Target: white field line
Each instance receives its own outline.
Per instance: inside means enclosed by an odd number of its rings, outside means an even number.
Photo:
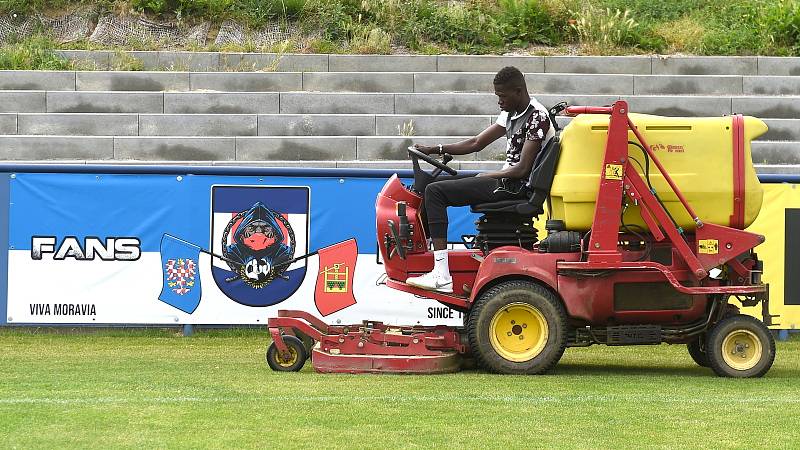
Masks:
[[[145,403],[166,404],[197,403],[238,403],[245,402],[260,403],[272,401],[301,403],[354,402],[391,402],[395,403],[422,402],[474,402],[503,404],[508,403],[529,403],[533,404],[552,403],[611,403],[626,402],[700,404],[800,404],[800,397],[723,398],[694,398],[639,395],[594,395],[572,396],[469,396],[453,395],[431,396],[327,396],[293,397],[283,396],[263,397],[255,396],[249,397],[146,397],[139,398],[119,397],[59,398],[0,398],[0,405],[13,405],[17,404],[68,405],[135,404]]]

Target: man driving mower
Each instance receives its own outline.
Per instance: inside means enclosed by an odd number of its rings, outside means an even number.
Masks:
[[[537,154],[555,134],[555,127],[551,124],[547,109],[528,93],[523,73],[514,67],[505,67],[496,74],[493,83],[501,112],[496,122],[474,137],[457,143],[432,146],[414,145],[417,150],[426,154],[441,154],[464,155],[480,151],[503,135],[507,140],[505,165],[498,171],[481,172],[476,175],[459,175],[416,186],[419,191],[424,193],[424,207],[434,252],[434,267],[431,272],[406,279],[407,284],[429,290],[446,293],[453,293],[453,285],[448,265],[447,250],[447,238],[448,218],[446,208],[450,206],[463,206],[525,197],[525,187]]]

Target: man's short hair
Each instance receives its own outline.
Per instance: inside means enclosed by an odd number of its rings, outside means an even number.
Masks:
[[[494,84],[511,87],[526,87],[524,76],[520,70],[512,66],[508,66],[501,69],[494,78]]]

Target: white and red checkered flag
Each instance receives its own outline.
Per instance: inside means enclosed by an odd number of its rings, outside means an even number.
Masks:
[[[160,249],[163,274],[163,287],[158,299],[189,314],[193,313],[200,303],[201,295],[201,285],[198,265],[200,253],[203,249],[195,244],[182,240],[165,233],[162,237]]]

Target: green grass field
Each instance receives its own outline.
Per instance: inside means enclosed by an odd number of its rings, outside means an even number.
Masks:
[[[154,448],[298,448],[398,448],[464,447],[521,448],[550,447],[632,448],[651,447],[759,448],[796,447],[800,441],[800,339],[778,344],[776,363],[765,378],[742,380],[716,378],[709,369],[696,367],[682,346],[569,349],[553,373],[542,376],[501,376],[472,371],[440,376],[324,375],[314,373],[308,363],[301,373],[272,373],[262,358],[268,339],[266,332],[250,330],[203,332],[187,338],[170,331],[104,331],[76,334],[0,329],[0,448]]]

